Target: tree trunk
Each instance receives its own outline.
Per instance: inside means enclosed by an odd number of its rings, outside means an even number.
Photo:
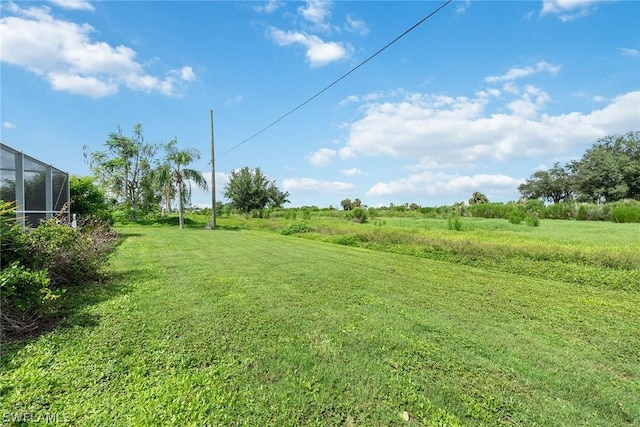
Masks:
[[[184,210],[182,194],[182,187],[181,183],[182,182],[178,183],[178,190],[179,206],[178,204],[179,210],[179,221],[180,229],[184,229]]]

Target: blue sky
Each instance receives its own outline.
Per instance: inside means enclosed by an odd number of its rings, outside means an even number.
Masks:
[[[214,109],[215,121],[217,199],[221,199],[228,172],[244,166],[259,167],[282,188],[290,193],[291,206],[338,206],[344,198],[359,198],[368,206],[409,203],[432,207],[467,200],[475,190],[485,193],[491,202],[518,200],[517,186],[537,170],[578,158],[600,137],[640,129],[640,2],[581,0],[505,1],[455,1],[332,88],[257,137],[236,146],[347,72],[442,4],[430,1],[308,1],[304,2],[186,1],[111,1],[58,0],[46,2],[1,2],[1,142],[79,176],[91,173],[83,158],[83,146],[100,151],[109,133],[120,127],[129,136],[135,123],[142,123],[146,142],[165,143],[176,136],[180,146],[199,149],[203,158],[192,166],[210,178],[210,109]],[[209,204],[210,194],[194,191],[193,204]]]

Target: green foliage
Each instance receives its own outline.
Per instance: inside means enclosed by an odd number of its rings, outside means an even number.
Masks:
[[[448,229],[451,230],[458,231],[462,231],[463,227],[463,225],[461,217],[459,214],[452,214],[448,219]]]
[[[613,205],[611,212],[611,221],[618,223],[640,223],[640,202],[630,200],[625,202],[620,202]]]
[[[108,151],[100,151],[87,154],[91,168],[99,183],[120,203],[128,208],[130,215],[129,219],[134,222],[142,215],[157,206],[158,200],[153,189],[153,161],[158,147],[144,142],[141,124],[135,124],[132,137],[123,136],[121,128],[117,132],[111,133],[105,143]]]
[[[0,266],[3,270],[16,261],[22,261],[28,258],[28,253],[26,250],[26,245],[27,236],[23,227],[16,222],[15,213],[15,202],[0,202]]]
[[[507,218],[510,223],[518,225],[521,224],[524,219],[525,219],[526,215],[522,210],[515,208],[511,210],[509,214],[508,214]]]
[[[31,258],[30,267],[36,269],[47,269],[53,286],[57,287],[68,286],[80,286],[98,278],[101,267],[105,264],[108,257],[115,248],[116,233],[110,230],[108,224],[95,224],[89,229],[74,229],[55,218],[41,222],[40,226],[29,231],[27,235],[27,250]]]
[[[580,202],[609,203],[624,199],[640,200],[640,131],[633,131],[623,135],[610,135],[600,139],[579,159],[564,166],[557,163],[549,171],[536,171],[531,177],[518,187],[521,194],[527,198],[547,200],[556,204],[562,201],[570,201],[575,197]],[[583,209],[575,214],[581,219],[589,218],[589,213]]]
[[[553,167],[549,170],[543,171],[536,171],[531,177],[518,187],[519,192],[526,198],[535,199],[544,199],[554,203],[558,203],[564,200],[570,199],[572,195],[572,179],[568,171],[558,163],[555,163]]]
[[[93,216],[103,221],[112,221],[109,205],[107,201],[105,192],[96,185],[93,177],[80,177],[71,175],[69,183],[70,187],[70,196],[72,201],[71,212],[77,214],[78,219],[88,218]]]
[[[482,218],[506,218],[511,210],[511,207],[502,203],[482,203],[478,204],[471,205],[466,208],[466,212],[473,217]]]
[[[0,271],[0,305],[2,309],[0,313],[0,341],[4,342],[9,338],[22,335],[37,329],[39,319],[43,316],[50,313],[53,308],[54,301],[61,295],[61,291],[51,289],[47,270],[38,270],[34,271],[22,266],[17,261]]]
[[[469,200],[469,205],[485,204],[490,202],[487,197],[487,196],[479,192],[474,192]]]
[[[540,218],[544,217],[546,209],[545,204],[541,200],[537,199],[530,199],[525,201],[524,208],[526,213]]]
[[[341,203],[343,210],[348,211],[352,209],[353,208],[353,204],[351,200],[348,198],[345,199],[341,201]]]
[[[576,204],[572,201],[566,201],[548,206],[545,213],[545,217],[551,219],[575,219],[577,214]]]
[[[276,185],[275,180],[270,182],[258,167],[252,170],[245,166],[241,169],[232,171],[229,176],[229,180],[224,189],[224,196],[230,200],[234,207],[243,213],[249,213],[254,210],[262,210],[267,207],[281,207],[285,203],[290,203],[287,199],[289,193],[280,191]]]
[[[294,234],[311,232],[313,230],[306,223],[302,222],[297,222],[289,225],[283,229],[282,229],[280,233],[284,235],[290,235]]]
[[[32,312],[35,310],[39,310],[50,301],[58,297],[57,293],[50,289],[50,281],[47,270],[32,271],[22,266],[16,261],[0,272],[0,294],[3,304],[3,308],[9,306],[25,312]]]
[[[368,223],[368,215],[367,210],[359,206],[353,208],[346,213],[346,218],[353,222],[360,223]]]
[[[64,287],[78,287],[100,278],[99,274],[109,255],[115,248],[115,241],[117,234],[111,231],[108,224],[94,221],[89,225],[81,224],[80,228],[72,228],[58,218],[41,221],[39,227],[28,230],[14,223],[2,222],[2,233],[0,237],[2,249],[2,262],[0,298],[2,305],[2,340],[6,336],[25,333],[37,329],[40,319],[54,306],[50,303],[64,292]]]
[[[170,205],[171,194],[175,194],[178,200],[179,222],[179,227],[184,229],[184,213],[185,205],[189,205],[191,198],[191,183],[194,183],[197,187],[207,190],[208,185],[204,177],[199,171],[186,167],[200,158],[200,154],[197,150],[192,148],[178,149],[177,144],[177,140],[173,138],[165,147],[166,154],[163,167],[159,170],[164,171],[159,174],[161,188],[164,188],[164,196],[168,205]]]
[[[584,201],[601,202],[612,202],[627,198],[640,200],[640,131],[635,131],[622,135],[610,135],[600,139],[586,152],[580,160],[572,162],[569,166],[574,176],[576,190],[579,194],[579,199]]]
[[[526,225],[534,227],[539,227],[540,223],[540,220],[538,216],[534,214],[535,215],[527,215],[524,220]]]

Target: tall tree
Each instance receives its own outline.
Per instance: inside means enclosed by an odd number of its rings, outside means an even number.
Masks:
[[[120,127],[117,132],[111,133],[105,143],[108,150],[89,153],[89,163],[92,170],[99,182],[120,203],[128,207],[130,211],[130,220],[136,221],[141,206],[147,207],[153,203],[146,203],[145,197],[154,194],[144,190],[150,182],[149,178],[152,168],[152,162],[157,150],[156,146],[144,142],[143,133],[141,124],[135,124],[132,137],[124,136]]]
[[[181,229],[184,228],[184,208],[185,204],[190,202],[191,196],[191,185],[192,181],[196,186],[206,190],[208,186],[204,177],[199,171],[187,167],[196,160],[200,159],[200,153],[196,150],[192,148],[187,148],[181,150],[177,148],[177,140],[174,139],[167,144],[165,148],[166,152],[166,164],[171,172],[171,179],[177,194],[179,217],[179,224]]]
[[[233,206],[242,212],[248,213],[255,209],[262,211],[266,206],[280,207],[285,203],[289,203],[288,197],[290,193],[280,191],[276,185],[275,180],[269,181],[259,167],[252,170],[246,166],[240,169],[230,172],[229,180],[224,189],[224,196],[230,200]]]
[[[537,171],[528,179],[518,187],[519,192],[525,197],[531,199],[543,199],[557,203],[572,197],[572,180],[569,172],[557,162],[551,169],[544,171]]]
[[[340,202],[343,209],[343,210],[348,211],[353,209],[353,202],[348,198],[345,199]]]
[[[575,178],[575,188],[581,200],[599,202],[611,202],[626,198],[640,200],[640,131],[635,131],[622,135],[610,135],[600,139],[585,153],[581,159],[570,163],[569,167]]]
[[[482,204],[489,203],[487,196],[482,193],[478,192],[474,192],[468,202],[470,206],[471,205]]]

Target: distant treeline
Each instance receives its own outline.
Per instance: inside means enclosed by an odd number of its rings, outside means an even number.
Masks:
[[[407,217],[448,218],[452,215],[459,215],[465,217],[510,219],[515,216],[528,217],[534,217],[540,219],[554,219],[596,221],[609,221],[621,223],[640,223],[640,201],[632,200],[626,200],[609,203],[584,203],[573,201],[568,201],[547,205],[539,200],[529,200],[525,202],[491,203],[483,203],[471,205],[462,202],[451,205],[436,207],[421,207],[415,204],[395,205],[365,208],[370,218],[383,217]],[[288,208],[266,209],[249,216],[261,218],[303,220],[313,217],[343,217],[350,211],[340,210],[333,207],[321,208],[314,206],[305,206],[297,208]],[[218,204],[218,216],[227,216],[240,213],[228,205]],[[201,214],[210,215],[211,209],[196,209]]]

